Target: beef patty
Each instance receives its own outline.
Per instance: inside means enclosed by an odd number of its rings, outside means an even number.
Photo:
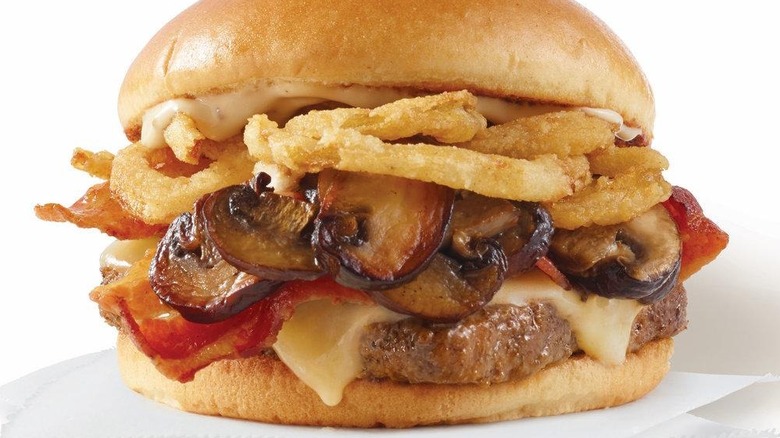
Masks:
[[[473,383],[490,384],[528,376],[550,364],[565,359],[579,351],[575,338],[567,321],[559,316],[551,303],[534,302],[523,306],[505,304],[489,306],[453,325],[436,324],[410,318],[391,323],[379,323],[368,326],[361,339],[360,351],[363,361],[365,378],[386,379],[411,383],[449,383],[456,384]],[[687,297],[683,287],[679,285],[663,299],[642,309],[634,321],[628,351],[635,351],[654,339],[670,337],[685,329],[687,325],[686,311]]]

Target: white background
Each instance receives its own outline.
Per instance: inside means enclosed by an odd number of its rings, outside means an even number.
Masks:
[[[777,59],[780,52],[780,3],[768,1],[719,2],[591,1],[584,3],[612,27],[631,49],[653,85],[657,103],[654,147],[662,151],[672,163],[666,179],[693,191],[709,215],[731,234],[732,242],[720,258],[687,283],[690,297],[690,329],[679,337],[673,367],[682,370],[723,373],[780,374],[780,221],[777,207],[780,81]],[[127,66],[156,30],[190,2],[179,0],[127,2],[3,2],[0,8],[0,253],[0,273],[4,280],[0,289],[0,385],[40,368],[75,356],[112,347],[115,331],[104,324],[86,294],[100,281],[96,258],[110,239],[93,230],[82,230],[66,224],[42,223],[33,216],[35,203],[58,202],[69,205],[95,181],[68,166],[71,151],[75,146],[115,151],[126,144],[116,113],[116,97]]]

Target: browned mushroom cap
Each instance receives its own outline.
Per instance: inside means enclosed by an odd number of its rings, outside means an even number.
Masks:
[[[150,268],[149,278],[152,288],[160,299],[181,313],[185,319],[199,323],[211,323],[220,321],[238,313],[253,303],[265,297],[278,286],[278,282],[263,280],[251,275],[245,274],[223,260],[213,244],[194,220],[190,213],[185,213],[175,219],[160,243]]]
[[[397,312],[436,322],[455,322],[477,311],[490,301],[504,281],[507,268],[507,261],[499,244],[491,240],[483,240],[478,251],[481,255],[480,259],[461,264],[454,259],[437,252],[429,266],[410,282],[394,289],[372,292],[372,296],[380,304]]]
[[[464,192],[456,201],[454,205],[451,227],[452,238],[451,243],[451,249],[460,257],[469,259],[479,257],[474,248],[480,240],[496,236],[516,226],[519,220],[520,212],[510,201],[482,196],[474,193]]]
[[[543,206],[537,203],[523,202],[514,204],[520,213],[517,225],[505,231],[496,237],[507,256],[508,264],[507,277],[524,272],[534,266],[539,259],[547,254],[553,234],[553,226],[550,214]]]
[[[310,241],[310,231],[317,207],[310,203],[274,193],[266,188],[269,178],[262,177],[254,180],[253,184],[230,186],[206,196],[198,215],[203,221],[208,235],[223,258],[232,265],[243,271],[263,278],[275,280],[313,279],[324,273],[315,265],[314,254]]]
[[[471,259],[480,256],[474,251],[486,237],[500,243],[507,258],[508,264],[507,276],[518,274],[532,267],[536,261],[547,253],[552,233],[552,221],[548,212],[539,204],[527,202],[516,202],[483,196],[472,193],[463,193],[455,203],[451,227],[452,235],[450,249],[458,258]]]
[[[609,226],[594,226],[571,230],[556,230],[552,240],[550,255],[557,267],[573,281],[591,292],[610,298],[623,298],[636,299],[645,304],[657,301],[664,297],[675,285],[679,274],[681,254],[681,242],[676,225],[663,206],[657,205],[645,213],[625,223]]]
[[[435,184],[398,177],[327,170],[320,173],[318,186],[319,190],[320,209],[312,239],[316,252],[317,262],[333,276],[337,282],[346,286],[366,290],[380,290],[390,288],[412,280],[426,266],[442,244],[450,218],[454,197],[452,189]]]

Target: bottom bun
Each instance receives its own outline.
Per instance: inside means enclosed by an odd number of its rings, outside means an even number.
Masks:
[[[128,337],[120,334],[118,341],[118,356],[121,375],[127,386],[149,398],[185,411],[283,424],[354,427],[410,427],[419,425],[488,422],[538,416],[544,416],[616,406],[638,399],[653,389],[668,371],[674,342],[669,338],[651,342],[635,353],[629,354],[624,364],[617,366],[606,366],[583,355],[577,355],[551,366],[527,378],[491,385],[461,385],[409,384],[387,381],[356,380],[347,387],[342,402],[334,407],[327,406],[278,359],[266,356],[216,362],[198,372],[193,381],[184,384],[167,379],[156,370],[149,358],[139,351]]]

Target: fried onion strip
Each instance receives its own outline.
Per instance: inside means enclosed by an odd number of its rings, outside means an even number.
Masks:
[[[109,179],[114,158],[113,154],[106,151],[94,152],[76,147],[71,158],[71,164],[74,168],[85,172],[92,176],[105,180]]]
[[[190,164],[198,164],[201,156],[201,142],[207,138],[197,129],[195,122],[188,115],[181,113],[176,113],[171,122],[164,131],[164,138],[176,157],[182,162]]]
[[[660,153],[648,147],[610,147],[605,149],[593,152],[587,156],[590,163],[591,172],[596,175],[615,177],[621,174],[651,172],[656,173],[667,169],[669,165],[668,160]]]
[[[273,163],[274,161],[272,152],[268,140],[270,136],[281,131],[280,130],[277,123],[269,119],[267,115],[262,114],[252,116],[246,126],[244,132],[244,141],[251,157],[259,162],[266,163]]]
[[[552,201],[571,194],[590,177],[587,160],[583,156],[560,159],[552,155],[541,156],[534,160],[521,160],[495,155],[484,154],[455,147],[424,144],[389,144],[375,137],[364,135],[352,129],[326,130],[319,140],[282,130],[273,130],[263,116],[254,116],[246,131],[245,140],[251,151],[262,151],[261,156],[271,155],[273,161],[295,170],[314,173],[329,168],[397,176],[436,183],[457,189],[466,189],[486,196],[529,201]]]
[[[667,199],[671,193],[671,185],[663,179],[660,173],[630,173],[619,175],[615,178],[603,177],[596,178],[587,186],[573,195],[551,203],[546,204],[556,227],[566,229],[574,229],[595,224],[600,225],[610,225],[625,222],[645,211],[654,205]]]
[[[500,125],[493,126],[478,133],[471,141],[457,146],[482,153],[501,155],[514,158],[530,159],[545,154],[554,154],[560,157],[585,154],[613,145],[615,141],[615,132],[618,127],[602,119],[588,115],[580,111],[562,111],[517,119]]]
[[[151,166],[147,157],[153,152],[140,143],[133,144],[120,151],[115,158],[111,176],[111,189],[119,196],[126,207],[145,221],[152,224],[168,224],[180,213],[190,210],[195,201],[205,194],[213,192],[227,186],[244,182],[252,176],[253,163],[243,144],[239,141],[222,143],[213,154],[214,161],[207,167],[189,176],[168,176],[159,169]]]
[[[374,109],[341,109],[311,112],[291,120],[282,128],[262,114],[251,118],[245,130],[244,141],[254,159],[286,167],[294,171],[315,173],[327,168],[405,177],[471,191],[487,196],[509,199],[545,202],[551,208],[557,227],[574,228],[595,224],[612,224],[629,220],[669,196],[670,186],[659,173],[669,165],[662,155],[648,148],[616,148],[614,132],[619,128],[613,123],[577,110],[550,113],[523,118],[477,131],[471,140],[461,141],[473,133],[474,123],[464,130],[458,130],[458,119],[468,126],[474,98],[466,91],[397,101]],[[457,142],[456,144],[392,143],[387,141],[413,138],[419,134],[435,137],[438,142]]]
[[[486,120],[476,109],[477,97],[465,91],[447,92],[435,95],[399,100],[373,109],[357,108],[342,108],[324,111],[314,111],[291,119],[285,126],[285,130],[317,139],[324,132],[336,129],[354,129],[362,134],[369,135],[385,140],[393,140],[420,135],[430,136],[443,143],[454,143],[468,141],[478,132],[486,127]]]

